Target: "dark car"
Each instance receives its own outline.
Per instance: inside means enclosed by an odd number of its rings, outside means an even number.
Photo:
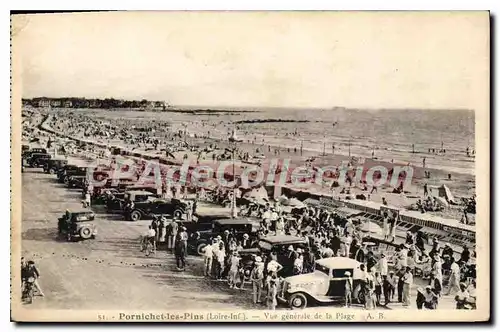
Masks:
[[[243,218],[239,218],[231,219],[224,219],[216,220],[210,223],[196,222],[182,222],[181,224],[187,228],[188,232],[193,235],[188,242],[188,246],[199,255],[201,255],[205,246],[211,243],[211,239],[223,233],[227,230],[235,237],[237,241],[241,241],[244,234],[248,234],[251,241],[256,239],[260,224],[259,219]]]
[[[293,246],[295,251],[299,248],[303,250],[308,247],[308,241],[304,238],[288,235],[276,235],[264,237],[259,239],[256,246],[253,248],[240,250],[239,252],[241,256],[245,271],[245,275],[253,267],[254,257],[260,255],[265,263],[271,252],[275,253],[277,256],[277,260],[284,268],[277,274],[282,277],[287,277],[293,275],[293,263],[288,256],[288,247]]]
[[[68,188],[77,188],[81,189],[85,187],[87,179],[87,176],[85,175],[72,175],[68,177],[68,180],[66,184]]]
[[[27,145],[23,144],[22,147],[22,155],[23,155],[30,150],[29,145]]]
[[[26,159],[30,158],[32,155],[36,153],[47,154],[47,150],[44,148],[31,148],[33,149],[28,149],[28,150],[23,152],[22,157]]]
[[[58,220],[58,234],[65,237],[69,241],[73,240],[78,238],[83,240],[92,238],[96,238],[95,237],[97,233],[96,227],[92,221],[95,219],[95,214],[91,211],[81,211],[77,212],[70,212],[61,216]]]
[[[153,200],[149,200],[144,202],[135,203],[131,206],[125,208],[124,215],[127,220],[136,221],[147,218],[151,218],[155,215],[165,215],[169,216],[174,217],[179,220],[183,217],[186,211],[187,205],[186,203],[180,200],[176,199],[167,200],[161,199],[157,199]]]
[[[124,210],[126,202],[126,197],[135,204],[153,200],[157,197],[156,196],[147,191],[143,191],[133,190],[135,191],[118,192],[114,193],[112,199],[108,200],[106,204],[106,208],[108,213],[120,213]]]
[[[61,159],[49,159],[43,166],[45,174],[46,173],[55,174],[61,169],[68,164],[67,160]]]
[[[33,153],[27,159],[27,163],[30,167],[39,168],[37,167],[42,167],[51,159],[51,155],[46,153]]]
[[[58,182],[67,184],[68,181],[70,176],[83,176],[87,174],[87,167],[71,165],[68,164],[59,170],[57,174],[58,178]]]

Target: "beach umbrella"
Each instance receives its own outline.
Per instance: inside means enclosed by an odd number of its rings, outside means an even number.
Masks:
[[[450,207],[449,206],[449,205],[445,198],[443,197],[435,197],[437,204],[446,208]]]
[[[287,196],[283,195],[282,195],[275,200],[283,204],[287,204],[288,200],[289,200]]]
[[[268,201],[269,201],[269,198],[266,189],[263,187],[258,187],[260,188],[255,188],[250,191],[246,193],[245,193],[244,197],[247,198],[262,199]]]
[[[286,205],[295,208],[301,208],[305,207],[305,204],[296,198],[292,198],[288,200]]]

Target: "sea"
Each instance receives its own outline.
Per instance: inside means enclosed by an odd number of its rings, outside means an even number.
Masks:
[[[143,122],[168,123],[179,130],[185,128],[192,135],[201,133],[217,138],[226,139],[234,129],[237,137],[245,141],[293,149],[301,146],[304,150],[364,157],[411,164],[421,167],[425,158],[426,167],[446,170],[458,173],[474,175],[475,157],[466,155],[466,149],[475,150],[475,120],[474,111],[457,109],[447,110],[393,109],[380,109],[374,110],[335,108],[331,109],[261,108],[184,107],[162,112],[154,112],[119,110],[79,110],[90,115],[105,119],[132,119]]]

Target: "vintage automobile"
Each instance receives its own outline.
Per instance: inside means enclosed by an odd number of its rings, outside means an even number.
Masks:
[[[188,233],[193,233],[193,235],[188,242],[188,246],[193,251],[200,255],[202,255],[205,246],[211,243],[211,239],[221,234],[226,230],[230,231],[235,236],[238,241],[241,240],[245,233],[249,235],[251,241],[256,239],[260,223],[259,219],[243,218],[230,219],[222,219],[216,220],[210,223],[188,222],[185,221],[180,224],[187,227]]]
[[[137,221],[141,219],[147,218],[151,218],[155,215],[165,215],[174,217],[179,220],[182,219],[185,214],[187,206],[186,202],[178,199],[154,199],[142,202],[134,203],[132,207],[126,207],[123,212],[126,220]]]
[[[362,287],[362,280],[364,280],[365,273],[360,268],[361,263],[353,259],[345,257],[332,257],[321,259],[316,261],[314,272],[310,273],[287,277],[283,281],[278,292],[278,300],[287,304],[293,309],[303,309],[309,305],[320,304],[328,304],[338,302],[343,300],[345,295],[346,272],[350,272],[353,282],[353,302],[364,303],[364,291]]]
[[[85,240],[86,239],[95,238],[97,231],[96,227],[92,221],[95,219],[95,214],[91,211],[80,211],[76,212],[69,212],[69,218],[65,215],[61,216],[58,220],[58,234],[65,237],[68,241],[79,239]]]
[[[43,168],[45,173],[54,174],[56,174],[59,170],[68,164],[67,160],[61,159],[50,159],[44,164]]]
[[[137,203],[144,202],[149,200],[153,200],[157,197],[155,195],[147,191],[133,190],[134,191],[118,192],[113,194],[114,198],[107,201],[106,205],[106,209],[108,213],[121,213],[125,207],[127,196],[134,204]]]
[[[81,189],[86,185],[87,177],[86,175],[72,175],[70,176],[69,176],[66,184],[68,188],[77,188]]]
[[[283,266],[283,269],[277,274],[282,277],[286,277],[291,276],[293,272],[289,262],[287,262],[287,250],[289,246],[293,246],[295,250],[299,248],[304,249],[308,248],[308,243],[306,239],[300,237],[289,235],[276,235],[272,236],[268,236],[258,239],[258,242],[249,249],[243,249],[238,252],[242,258],[242,262],[246,275],[253,267],[255,256],[261,256],[265,263],[271,252],[276,253],[278,262]]]
[[[23,152],[22,155],[23,158],[25,159],[29,159],[32,155],[36,153],[47,154],[47,150],[44,148],[31,148],[33,149],[28,149],[28,150]]]
[[[87,174],[87,167],[81,166],[71,165],[69,164],[65,166],[58,170],[57,174],[58,180],[59,183],[63,183],[67,184],[68,181],[70,176],[82,176]]]
[[[51,155],[46,153],[32,153],[29,158],[26,159],[29,166],[35,168],[42,167],[51,159]]]

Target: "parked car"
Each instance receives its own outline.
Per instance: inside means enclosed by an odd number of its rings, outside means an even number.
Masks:
[[[43,168],[44,168],[44,173],[55,174],[61,169],[68,164],[68,161],[63,159],[50,159],[44,164]]]
[[[28,150],[23,152],[22,155],[23,158],[28,159],[34,154],[36,153],[47,154],[47,150],[44,148],[31,148],[33,149],[28,149]]]
[[[70,165],[68,164],[62,168],[57,172],[58,182],[67,184],[68,181],[70,176],[82,176],[87,174],[87,167],[82,166]]]
[[[205,246],[211,243],[211,239],[221,234],[226,230],[227,230],[236,237],[237,241],[240,241],[245,233],[248,234],[251,240],[255,240],[256,238],[260,223],[259,219],[243,218],[237,218],[235,219],[221,219],[210,222],[194,222],[182,221],[181,224],[187,228],[188,233],[192,234],[188,242],[188,246],[193,251],[200,255],[202,254]]]
[[[289,235],[276,235],[272,236],[268,236],[258,239],[257,243],[249,249],[243,249],[239,251],[246,275],[253,267],[255,256],[261,256],[265,263],[271,252],[276,253],[278,262],[283,266],[283,269],[277,274],[282,277],[287,277],[293,275],[293,267],[288,260],[287,251],[288,247],[292,245],[295,250],[299,248],[303,250],[308,247],[308,242],[305,238]]]
[[[280,302],[286,303],[293,309],[302,309],[310,305],[319,304],[328,304],[343,301],[345,294],[345,285],[347,278],[344,273],[349,272],[353,281],[353,302],[364,303],[365,299],[364,290],[362,286],[362,281],[365,280],[365,272],[361,271],[360,267],[361,263],[353,259],[345,257],[331,257],[317,260],[315,264],[315,272],[287,277],[282,283],[277,297]]]
[[[73,175],[69,176],[67,181],[66,184],[68,188],[78,188],[82,189],[86,185],[87,177],[86,175]]]
[[[95,214],[91,211],[81,211],[77,212],[70,212],[69,215],[64,214],[63,216],[58,219],[58,232],[60,236],[63,236],[69,241],[77,239],[87,240],[85,239],[95,238],[97,231],[95,224],[92,222],[95,218]]]
[[[156,196],[147,191],[143,191],[133,190],[135,191],[118,192],[113,195],[115,197],[112,199],[107,201],[106,208],[108,213],[120,213],[124,211],[126,200],[128,197],[133,204],[149,201],[156,199]]]
[[[27,164],[31,167],[35,168],[42,167],[47,163],[47,161],[51,159],[51,155],[46,153],[33,153],[27,159]]]
[[[174,217],[179,220],[185,215],[186,210],[187,206],[186,202],[176,199],[165,200],[163,199],[157,199],[136,203],[129,207],[126,207],[124,211],[124,215],[127,220],[136,221],[146,218],[151,218],[155,215],[165,215],[169,216]]]

